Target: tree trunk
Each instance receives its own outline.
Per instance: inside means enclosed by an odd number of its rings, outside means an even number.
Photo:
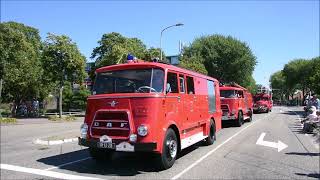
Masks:
[[[63,89],[63,86],[62,86],[59,91],[59,118],[62,118],[62,98],[63,94],[62,96]]]

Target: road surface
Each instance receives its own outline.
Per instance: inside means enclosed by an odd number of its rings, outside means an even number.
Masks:
[[[212,146],[204,146],[199,143],[183,151],[172,168],[164,171],[156,171],[154,159],[147,157],[142,154],[120,153],[113,156],[113,161],[99,164],[90,158],[87,149],[79,146],[74,142],[48,146],[34,144],[33,141],[38,138],[54,137],[60,134],[70,135],[79,133],[79,128],[82,121],[59,123],[35,123],[20,125],[1,126],[1,179],[118,179],[310,179],[320,178],[319,165],[320,158],[319,149],[319,143],[315,142],[315,137],[302,133],[298,113],[303,108],[281,107],[275,107],[271,113],[254,114],[252,122],[246,123],[240,128],[225,124],[223,129],[217,135],[217,140]],[[279,141],[286,145],[278,152],[277,146]]]

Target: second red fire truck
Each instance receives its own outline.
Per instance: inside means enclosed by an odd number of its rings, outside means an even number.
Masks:
[[[240,127],[244,122],[246,120],[250,122],[251,120],[252,122],[253,106],[253,101],[251,93],[246,89],[234,83],[232,83],[229,85],[220,87],[221,104],[221,108],[223,112],[222,121],[233,121],[236,125]]]

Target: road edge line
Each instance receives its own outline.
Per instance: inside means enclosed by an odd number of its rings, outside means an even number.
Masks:
[[[53,140],[51,141],[47,140],[49,141],[42,140],[38,138],[39,139],[34,140],[33,142],[34,144],[45,145],[57,145],[65,143],[76,142],[78,141],[78,138],[72,138],[60,140]]]
[[[60,179],[69,179],[80,180],[78,179],[85,180],[99,180],[99,178],[90,177],[86,176],[83,176],[68,174],[58,172],[42,170],[41,169],[29,168],[14,165],[4,164],[0,164],[0,169],[9,170],[18,172],[22,172],[32,174],[49,177]]]

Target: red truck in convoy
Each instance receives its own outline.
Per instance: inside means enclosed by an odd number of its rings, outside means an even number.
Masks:
[[[109,159],[115,151],[136,152],[151,152],[158,155],[158,161],[161,169],[166,169],[171,167],[174,163],[178,153],[183,149],[201,141],[208,145],[212,144],[216,138],[216,132],[221,129],[221,114],[219,83],[216,79],[191,71],[174,66],[166,64],[154,62],[136,62],[109,66],[100,68],[96,70],[96,78],[94,83],[92,95],[88,97],[86,113],[84,122],[81,126],[81,136],[78,140],[80,145],[89,147],[90,154],[96,161]]]
[[[262,92],[263,93],[259,93],[255,95],[254,96],[254,112],[267,112],[265,113],[271,112],[273,106],[272,97],[270,94]]]
[[[246,120],[250,122],[252,121],[253,107],[253,101],[251,93],[246,89],[234,83],[231,84],[227,86],[221,86],[220,88],[221,104],[221,108],[223,113],[222,117],[222,121],[234,121],[239,128],[244,122]]]

